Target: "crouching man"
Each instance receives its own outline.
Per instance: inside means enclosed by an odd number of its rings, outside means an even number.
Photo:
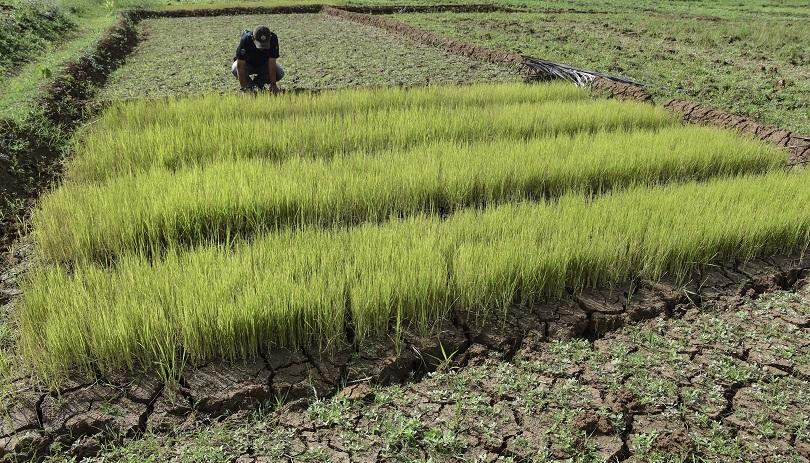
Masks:
[[[280,91],[277,82],[284,77],[284,69],[276,62],[279,55],[278,36],[265,26],[259,26],[253,31],[245,31],[242,35],[236,53],[232,67],[232,74],[238,78],[241,90],[246,91],[264,89],[266,84],[273,93]]]

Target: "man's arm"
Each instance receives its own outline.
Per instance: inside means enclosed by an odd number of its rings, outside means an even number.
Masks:
[[[276,60],[277,59],[273,58],[268,59],[268,64],[269,82],[271,90],[275,92],[279,90],[277,84],[277,71]]]
[[[270,80],[270,89],[275,93],[279,91],[277,84],[278,79],[277,72],[277,66],[276,61],[279,56],[279,44],[277,35],[271,33],[270,42],[270,55],[268,61],[268,72]]]
[[[247,70],[247,62],[241,59],[237,59],[237,76],[239,80],[240,86],[243,90],[250,88],[250,79]]]

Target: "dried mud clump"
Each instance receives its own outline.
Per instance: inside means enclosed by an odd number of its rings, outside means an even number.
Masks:
[[[596,77],[591,84],[592,89],[598,94],[603,95],[610,98],[614,98],[622,100],[631,100],[652,102],[652,96],[644,87],[633,84],[620,82],[600,77]]]
[[[240,6],[221,8],[205,8],[189,9],[167,10],[137,10],[133,13],[138,20],[144,19],[163,18],[207,17],[218,16],[252,15],[267,14],[313,14],[321,11],[322,5],[312,4],[314,5],[299,5],[266,7],[256,6]]]
[[[795,164],[807,164],[810,160],[810,136],[801,135],[785,130],[761,124],[751,119],[704,106],[700,104],[681,100],[671,100],[663,106],[681,115],[684,121],[692,123],[708,124],[739,131],[763,140],[785,148],[790,151],[790,163]]]

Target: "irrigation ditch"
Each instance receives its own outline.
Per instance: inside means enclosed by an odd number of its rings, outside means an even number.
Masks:
[[[507,362],[527,342],[576,338],[597,340],[623,326],[657,317],[679,317],[688,310],[711,303],[734,304],[743,296],[755,297],[770,290],[791,289],[807,284],[810,273],[810,255],[803,251],[794,255],[698,268],[686,283],[633,281],[619,287],[570,294],[564,298],[510,311],[498,320],[469,320],[457,313],[429,339],[408,335],[400,345],[387,338],[345,347],[326,357],[310,350],[266,352],[261,358],[242,363],[210,363],[186,370],[175,388],[168,389],[156,378],[148,375],[111,377],[75,378],[53,392],[22,372],[12,381],[13,399],[8,407],[8,418],[0,422],[0,458],[42,460],[56,442],[77,457],[96,455],[104,442],[154,429],[166,432],[199,420],[216,419],[279,398],[288,403],[287,410],[305,408],[309,401],[339,394],[361,398],[369,384],[394,384],[415,381],[449,361],[460,368],[494,353]],[[259,8],[232,8],[217,10],[140,11],[124,12],[117,23],[105,33],[92,52],[68,64],[48,87],[40,103],[43,113],[42,127],[21,127],[9,121],[0,121],[0,161],[3,194],[24,213],[58,176],[67,138],[90,116],[93,93],[128,56],[138,43],[136,24],[146,18],[249,14],[323,13],[377,27],[466,56],[512,66],[528,80],[542,80],[554,77],[532,57],[475,46],[420,30],[383,15],[401,12],[484,12],[516,10],[489,5],[439,5],[420,7],[334,7],[316,5],[293,7]],[[810,137],[763,125],[752,120],[690,102],[671,100],[663,106],[681,115],[685,122],[708,124],[738,130],[787,149],[791,165],[810,163]],[[582,75],[595,91],[612,98],[653,101],[648,91],[635,83],[570,68]],[[18,290],[17,280],[28,264],[23,244],[1,277],[2,303],[12,307]],[[2,247],[9,248],[19,234],[17,221],[4,214]],[[767,365],[807,381],[805,374],[777,364]],[[626,441],[616,451],[616,459],[628,458]]]

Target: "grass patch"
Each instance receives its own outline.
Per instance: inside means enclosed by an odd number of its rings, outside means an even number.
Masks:
[[[105,31],[114,23],[115,19],[114,15],[104,15],[83,20],[78,26],[71,39],[48,50],[41,59],[30,61],[23,65],[15,75],[0,82],[4,89],[0,96],[0,119],[10,119],[20,123],[32,122],[35,126],[41,110],[35,103],[45,94],[43,84],[58,74],[65,63],[92,48]]]
[[[44,376],[54,378],[71,367],[113,369],[174,365],[180,353],[194,361],[215,357],[233,358],[253,355],[264,346],[318,343],[323,348],[342,339],[346,312],[350,310],[358,339],[410,327],[425,331],[454,308],[481,314],[495,312],[508,305],[562,293],[563,289],[614,283],[634,273],[653,280],[665,273],[680,275],[699,262],[767,255],[807,244],[810,226],[808,174],[779,173],[650,189],[641,188],[590,199],[568,194],[555,204],[519,204],[459,213],[444,221],[434,217],[419,217],[380,226],[368,225],[346,230],[313,230],[282,232],[230,247],[205,247],[189,252],[172,252],[156,263],[137,256],[123,256],[114,269],[81,264],[70,271],[58,266],[35,271],[25,286],[21,322],[23,351]]]
[[[717,3],[710,13],[724,16],[708,18],[697,13],[706,4],[689,2],[682,14],[638,14],[609,8],[604,12],[589,14],[571,13],[403,14],[395,17],[415,26],[464,41],[568,63],[590,69],[627,76],[645,83],[657,99],[678,98],[696,101],[754,118],[763,122],[803,133],[810,133],[810,42],[810,27],[797,5],[783,5],[781,14],[748,15],[754,7]],[[660,11],[669,8],[657,6]]]
[[[40,2],[14,0],[0,9],[0,76],[7,76],[15,74],[18,66],[47,49],[47,45],[53,41],[59,42],[61,36],[77,27],[56,5]]]
[[[505,67],[443,52],[439,49],[395,36],[375,28],[328,16],[315,14],[296,14],[292,15],[250,15],[146,20],[139,25],[145,39],[128,63],[114,74],[101,99],[126,99],[141,96],[189,95],[214,91],[231,92],[238,90],[238,85],[230,70],[235,49],[241,33],[260,24],[266,24],[279,35],[281,52],[280,62],[285,68],[286,74],[280,85],[287,89],[328,89],[348,87],[395,85],[406,86],[446,83],[511,81],[520,78],[515,71]],[[203,31],[192,45],[187,42],[185,34],[187,30]]]

